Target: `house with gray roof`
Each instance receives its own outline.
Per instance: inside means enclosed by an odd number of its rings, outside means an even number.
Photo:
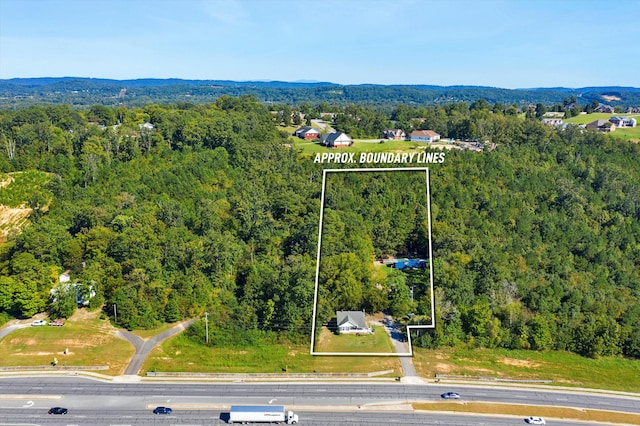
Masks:
[[[336,319],[338,330],[342,333],[371,333],[372,329],[366,325],[365,311],[336,311]]]
[[[347,147],[351,145],[352,141],[351,137],[341,132],[332,132],[334,133],[325,134],[321,135],[321,141],[322,145],[330,147]]]

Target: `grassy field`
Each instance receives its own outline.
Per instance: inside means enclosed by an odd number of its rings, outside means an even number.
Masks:
[[[158,371],[235,373],[365,373],[389,370],[394,370],[394,375],[400,374],[401,366],[398,358],[359,357],[311,356],[309,345],[257,345],[249,347],[204,347],[183,336],[179,335],[168,340],[162,345],[154,349],[142,367],[143,372]]]
[[[345,334],[336,335],[330,331],[325,327],[321,330],[319,341],[316,343],[315,352],[354,353],[395,353],[395,350],[388,334],[382,326],[373,326],[374,332],[367,335]]]
[[[640,122],[640,114],[618,114],[596,113],[591,114],[583,114],[563,120],[565,121],[563,122],[577,124],[587,124],[600,119],[608,120],[614,116],[627,116],[636,118],[637,121]],[[621,138],[640,139],[640,126],[637,125],[635,128],[616,128],[616,130],[609,135]]]
[[[552,380],[554,385],[595,388],[635,392],[640,392],[640,361],[611,357],[592,359],[566,352],[509,351],[502,349],[464,349],[444,348],[437,350],[418,349],[414,349],[414,364],[419,375],[428,378],[434,378],[436,374],[461,375],[516,379]]]
[[[122,375],[135,351],[131,344],[114,336],[115,331],[107,321],[99,319],[99,313],[79,310],[66,323],[63,327],[40,326],[23,328],[15,331],[0,340],[0,366],[47,366],[57,357],[59,366],[108,366],[109,370],[100,370],[101,373],[111,375]]]
[[[443,348],[436,350],[414,349],[413,362],[419,375],[430,380],[439,374],[516,379],[551,380],[553,385],[605,389],[640,393],[640,360],[630,360],[614,357],[591,359],[565,352],[510,351],[502,349]],[[141,375],[148,371],[238,373],[365,373],[394,370],[390,377],[401,373],[401,362],[396,357],[328,356],[310,356],[308,344],[274,344],[245,347],[205,347],[181,334],[168,340],[152,351],[142,368]],[[79,310],[63,327],[29,327],[17,330],[0,340],[0,366],[48,366],[56,356],[60,365],[74,366],[107,365],[109,369],[101,372],[110,375],[122,375],[135,351],[131,344],[114,336],[115,329],[105,320],[100,320],[98,312],[88,312]],[[374,340],[367,341],[366,336],[337,336],[327,331],[329,339],[315,348],[317,352],[346,352],[355,350],[359,352],[394,352],[386,332],[380,329],[374,335]],[[149,337],[167,329],[163,328],[142,333],[143,337]],[[349,343],[345,337],[353,338]]]
[[[604,422],[608,424],[640,424],[640,415],[627,413],[621,413],[598,410],[578,410],[570,408],[542,406],[532,406],[512,404],[492,404],[468,402],[439,402],[435,403],[429,403],[413,404],[413,408],[416,410],[477,413],[521,416],[522,417],[533,415],[545,418],[568,419],[583,421]]]

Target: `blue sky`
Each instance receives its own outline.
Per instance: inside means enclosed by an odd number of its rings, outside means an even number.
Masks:
[[[509,88],[566,86],[571,87],[616,85],[640,87],[640,0],[595,1],[583,0],[202,0],[0,0],[0,78],[73,76],[117,79],[160,78],[297,81],[302,80],[328,81],[343,84],[401,84],[480,85]]]

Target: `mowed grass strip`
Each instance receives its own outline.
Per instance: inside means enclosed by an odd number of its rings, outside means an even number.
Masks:
[[[109,370],[99,370],[100,373],[110,375],[122,375],[135,351],[130,343],[115,336],[115,331],[106,320],[100,320],[97,313],[86,314],[82,309],[61,327],[43,326],[32,326],[14,331],[0,340],[0,366],[50,366],[54,359],[58,358],[58,366],[108,366]]]
[[[400,360],[395,357],[389,357],[311,356],[308,344],[260,344],[244,347],[211,347],[195,342],[185,335],[177,335],[153,350],[143,365],[141,375],[151,371],[166,372],[195,372],[232,374],[237,373],[367,373],[390,370],[395,371],[388,376],[400,375],[401,370]]]
[[[435,378],[437,374],[455,375],[524,380],[552,380],[552,385],[604,389],[631,392],[640,392],[640,360],[625,359],[620,357],[604,357],[597,359],[586,358],[572,353],[555,351],[543,352],[499,349],[455,348],[447,347],[435,350],[414,348],[414,365],[419,375],[426,378]]]
[[[436,402],[434,403],[419,403],[413,404],[414,410],[475,413],[489,414],[521,416],[523,419],[530,416],[537,416],[545,418],[548,422],[550,418],[558,419],[601,422],[605,422],[609,424],[629,424],[640,425],[640,415],[637,414],[598,410],[582,409],[577,409],[562,407],[538,406],[529,405],[465,402]]]

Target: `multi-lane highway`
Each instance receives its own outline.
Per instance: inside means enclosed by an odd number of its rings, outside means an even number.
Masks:
[[[300,425],[348,425],[429,424],[452,425],[478,424],[497,425],[524,425],[524,417],[537,414],[530,411],[513,417],[423,413],[413,412],[408,403],[441,401],[440,394],[446,391],[456,391],[462,395],[462,401],[480,401],[612,410],[640,414],[640,398],[632,395],[615,395],[570,392],[558,390],[488,387],[435,384],[423,385],[360,383],[311,384],[271,383],[262,384],[234,383],[221,384],[201,383],[130,383],[102,382],[80,377],[7,378],[0,378],[0,424],[85,425],[165,424],[216,425],[225,423],[228,407],[233,404],[278,404],[296,410],[300,416]],[[157,404],[174,407],[174,414],[167,416],[155,416],[150,412]],[[45,413],[51,406],[63,406],[70,409],[67,416],[50,416]],[[562,424],[582,424],[578,422],[562,422]]]

